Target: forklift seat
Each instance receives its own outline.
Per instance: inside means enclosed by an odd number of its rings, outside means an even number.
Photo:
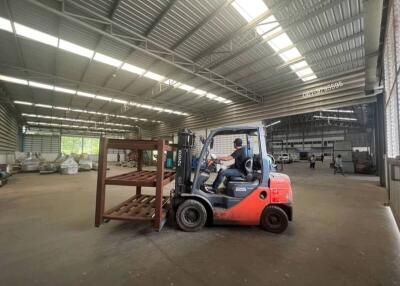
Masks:
[[[259,185],[259,180],[254,176],[253,163],[253,158],[247,158],[244,164],[245,174],[239,177],[235,176],[236,177],[230,177],[227,182],[226,189],[226,193],[228,196],[242,198],[246,197],[247,195]]]

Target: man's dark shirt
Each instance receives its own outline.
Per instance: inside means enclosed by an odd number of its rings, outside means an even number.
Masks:
[[[231,155],[235,160],[235,162],[233,166],[232,167],[239,170],[243,172],[244,170],[244,165],[246,157],[245,154],[245,149],[243,148],[242,148],[235,150]]]

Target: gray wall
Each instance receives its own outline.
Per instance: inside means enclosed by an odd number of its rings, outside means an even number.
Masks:
[[[14,153],[18,148],[18,124],[16,119],[13,115],[12,112],[7,109],[4,105],[0,105],[0,163],[8,163],[13,161],[14,157]]]
[[[330,109],[366,103],[377,101],[374,95],[366,95],[364,90],[365,86],[365,75],[362,71],[358,73],[353,73],[315,83],[310,84],[304,87],[289,87],[273,94],[268,94],[263,103],[243,102],[238,101],[227,107],[218,107],[210,113],[204,114],[194,114],[170,124],[165,123],[158,126],[155,130],[145,131],[145,133],[155,137],[167,136],[177,132],[178,129],[183,128],[199,129],[219,126],[241,124],[245,122],[254,121],[319,111],[325,109]],[[338,82],[343,83],[339,88],[326,91],[310,96],[303,96],[309,92],[317,90]]]

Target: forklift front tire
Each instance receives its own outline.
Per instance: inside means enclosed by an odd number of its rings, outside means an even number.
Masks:
[[[182,231],[192,232],[200,230],[205,224],[207,220],[207,212],[205,208],[201,203],[197,201],[192,199],[188,199],[181,203],[178,208],[176,214],[176,221],[180,229],[184,230]]]

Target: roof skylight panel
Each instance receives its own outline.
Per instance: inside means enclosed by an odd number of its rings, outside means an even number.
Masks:
[[[263,37],[264,39],[276,33],[281,31],[282,29],[279,24],[275,17],[272,15],[266,19],[259,23],[256,28],[257,33]]]
[[[288,62],[301,57],[301,55],[297,48],[293,48],[287,51],[278,54],[285,62]]]
[[[268,10],[268,8],[265,4],[263,0],[237,0],[232,3],[232,4],[235,9],[242,15],[245,20],[249,22],[251,21],[263,13]]]
[[[294,45],[287,33],[280,33],[282,28],[273,14],[266,19],[262,21],[257,25],[256,30],[263,38],[272,38],[267,42],[275,52],[277,52],[281,59],[285,62],[290,62],[302,57],[300,53],[296,47],[289,48]],[[253,20],[258,16],[268,10],[268,9],[263,0],[255,0],[251,1],[245,0],[236,0],[231,4],[248,23]],[[306,61],[303,61],[289,66],[303,81],[306,81],[317,78],[308,65]]]
[[[308,65],[306,61],[303,61],[290,65],[290,68],[294,71],[295,71],[308,67]]]
[[[293,45],[292,41],[290,39],[286,33],[283,33],[269,41],[268,40],[268,44],[277,52],[278,51],[286,48]]]
[[[314,75],[302,78],[301,77],[302,81],[306,82],[304,81],[309,81],[317,78],[317,77],[314,73]]]

